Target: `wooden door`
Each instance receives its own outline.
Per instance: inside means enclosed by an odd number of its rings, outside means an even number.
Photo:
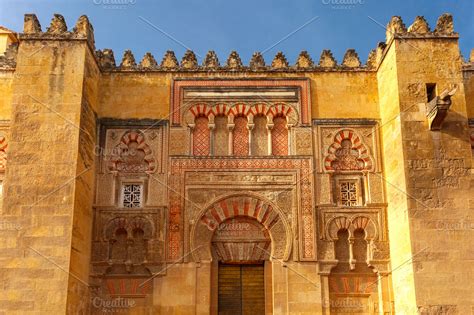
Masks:
[[[218,315],[256,315],[265,314],[264,268],[264,264],[255,265],[220,264],[218,272]]]

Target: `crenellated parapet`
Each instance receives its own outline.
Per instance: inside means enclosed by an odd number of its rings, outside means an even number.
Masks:
[[[92,25],[89,21],[88,17],[84,15],[80,16],[72,30],[69,31],[65,20],[63,16],[55,13],[48,28],[47,26],[46,32],[43,32],[39,21],[35,14],[25,14],[24,21],[24,27],[23,32],[19,36],[20,40],[36,39],[47,40],[86,40],[93,50],[95,46],[94,37],[94,33]]]
[[[435,37],[456,37],[459,35],[454,32],[453,19],[451,14],[445,13],[438,18],[435,29],[432,32],[428,23],[423,16],[417,16],[411,25],[407,28],[400,16],[393,16],[387,25],[386,30],[386,42],[389,43],[394,38],[419,38],[428,37],[426,38]]]
[[[116,62],[113,57],[114,53],[109,49],[95,51],[98,63],[103,71],[159,71],[170,72],[174,71],[191,72],[225,71],[238,72],[296,72],[319,71],[370,71],[376,69],[375,65],[378,57],[381,53],[374,50],[370,53],[366,65],[362,64],[355,49],[348,49],[345,54],[342,63],[338,64],[330,50],[323,50],[319,62],[315,63],[310,55],[307,51],[302,51],[298,56],[294,64],[290,64],[283,52],[279,52],[275,55],[270,64],[266,64],[262,52],[255,52],[252,56],[248,65],[245,65],[236,51],[232,51],[222,66],[215,51],[209,51],[202,60],[202,64],[200,65],[195,53],[188,49],[179,63],[174,51],[167,51],[159,65],[151,53],[147,52],[138,66],[135,62],[135,58],[130,50],[126,50],[119,66],[116,66]]]
[[[164,72],[206,72],[210,71],[223,72],[293,72],[364,71],[375,71],[383,58],[387,46],[393,38],[408,38],[455,37],[459,36],[454,31],[452,15],[443,13],[438,19],[435,27],[432,31],[425,18],[421,16],[417,16],[411,25],[407,28],[400,16],[393,16],[386,27],[386,42],[378,44],[376,48],[369,53],[366,63],[362,63],[355,49],[348,49],[345,53],[341,64],[335,59],[330,50],[323,50],[318,61],[314,61],[307,51],[302,51],[295,60],[294,65],[290,63],[282,52],[277,52],[267,65],[262,52],[255,52],[246,66],[236,51],[232,51],[222,64],[221,64],[215,51],[209,51],[200,63],[195,52],[187,50],[179,63],[174,51],[167,51],[162,59],[161,63],[157,62],[154,56],[149,52],[144,55],[140,63],[136,62],[133,54],[130,50],[126,50],[121,61],[115,60],[113,51],[109,49],[99,50],[95,52],[96,59],[102,71],[129,72],[159,71]],[[25,14],[23,33],[19,36],[20,40],[36,39],[47,40],[87,40],[91,48],[94,48],[94,35],[93,28],[86,15],[79,17],[73,29],[69,31],[64,16],[55,13],[50,24],[44,33],[38,18],[33,14]],[[0,68],[14,68],[14,46],[8,55],[0,58]],[[470,68],[470,64],[466,66]]]
[[[375,50],[370,52],[366,65],[368,69],[376,69],[382,60],[386,52],[386,49],[394,38],[404,39],[454,38],[458,38],[458,34],[454,32],[453,19],[451,14],[445,13],[438,18],[435,29],[431,30],[430,26],[423,16],[417,16],[409,27],[407,27],[400,16],[393,16],[388,23],[386,27],[386,42],[379,42]]]

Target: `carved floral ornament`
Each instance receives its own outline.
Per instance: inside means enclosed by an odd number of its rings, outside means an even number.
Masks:
[[[152,173],[156,171],[157,167],[157,163],[152,150],[146,142],[146,138],[143,132],[136,130],[129,130],[123,134],[119,143],[114,148],[111,155],[107,158],[109,158],[108,170],[112,172],[133,173]]]
[[[229,117],[229,123],[233,123],[235,116],[245,116],[251,124],[255,116],[260,115],[266,116],[269,124],[272,124],[275,117],[285,117],[287,120],[287,126],[290,127],[297,125],[299,121],[298,119],[299,115],[297,110],[291,105],[279,102],[271,105],[263,103],[247,104],[249,103],[235,103],[231,104],[225,103],[220,103],[211,105],[204,103],[200,103],[192,105],[184,112],[183,119],[186,125],[193,127],[197,117],[207,117],[210,123],[214,124],[214,118],[221,115]]]
[[[369,171],[373,170],[373,161],[367,148],[355,131],[351,129],[342,129],[334,135],[333,143],[328,147],[328,152],[324,160],[324,169],[329,172],[340,171]]]

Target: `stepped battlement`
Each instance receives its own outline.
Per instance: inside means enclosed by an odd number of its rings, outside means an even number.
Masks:
[[[25,14],[23,33],[18,34],[19,40],[86,40],[91,48],[95,53],[96,60],[102,71],[114,72],[121,71],[126,72],[147,71],[174,72],[178,71],[191,72],[305,72],[330,71],[372,71],[377,69],[384,55],[386,49],[394,38],[406,39],[415,38],[419,39],[428,38],[459,38],[458,34],[454,30],[452,15],[445,13],[438,18],[435,28],[432,30],[423,16],[417,16],[411,25],[407,28],[400,16],[392,16],[386,27],[386,41],[378,43],[375,49],[371,50],[364,65],[361,61],[355,49],[347,49],[341,63],[337,62],[330,50],[323,50],[317,63],[312,58],[307,51],[302,51],[298,56],[294,64],[290,63],[282,52],[278,52],[270,62],[266,62],[261,52],[255,52],[252,56],[248,65],[244,65],[237,51],[232,51],[224,62],[220,62],[215,51],[209,50],[200,64],[194,51],[187,50],[180,62],[172,50],[167,51],[159,64],[151,52],[147,52],[138,63],[131,50],[126,50],[120,62],[116,61],[113,50],[108,48],[95,50],[94,30],[87,16],[81,15],[72,30],[68,30],[66,22],[63,16],[59,14],[54,15],[48,28],[44,32],[38,19],[35,14]],[[15,59],[17,44],[13,43],[6,54],[0,58],[0,69],[13,69],[15,65]],[[473,54],[471,53],[466,69],[472,68]]]

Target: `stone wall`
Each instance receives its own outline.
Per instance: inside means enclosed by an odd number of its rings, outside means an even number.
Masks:
[[[2,215],[3,219],[15,221],[20,225],[19,229],[5,232],[8,247],[3,249],[2,282],[12,284],[2,295],[6,299],[0,303],[2,310],[10,313],[14,310],[22,313],[34,310],[38,312],[61,313],[66,312],[66,299],[68,295],[68,283],[72,277],[68,272],[73,264],[71,260],[72,243],[81,218],[75,217],[76,211],[80,212],[78,203],[82,201],[80,208],[89,213],[91,204],[85,185],[92,185],[91,177],[80,177],[91,171],[83,168],[87,165],[91,166],[94,160],[89,157],[80,157],[79,146],[85,139],[87,144],[94,140],[94,122],[93,113],[89,108],[89,115],[84,116],[80,113],[87,104],[87,100],[83,98],[84,68],[86,45],[80,42],[50,41],[45,44],[41,41],[25,40],[20,47],[13,83],[11,134],[8,153],[11,159],[6,174],[5,200]],[[73,268],[76,280],[86,281],[87,266],[84,271]],[[92,138],[84,139],[80,130],[85,127],[92,133]],[[88,235],[84,234],[85,255],[87,259]]]
[[[472,257],[470,253],[473,237],[472,221],[467,213],[472,209],[471,158],[465,97],[462,82],[462,60],[459,53],[456,34],[452,30],[449,17],[441,16],[434,35],[407,37],[396,35],[389,47],[379,73],[379,87],[386,92],[381,100],[384,149],[385,175],[389,200],[389,225],[394,289],[396,308],[411,313],[417,310],[424,314],[430,314],[442,308],[451,312],[467,313],[471,310],[472,292],[466,289],[464,275],[472,273]],[[452,105],[440,131],[430,131],[426,117],[428,97],[426,84],[436,84],[437,95],[441,95],[444,90],[452,90],[454,85],[459,87],[451,99]]]
[[[246,66],[235,51],[221,65],[215,53],[209,52],[200,66],[194,53],[188,50],[180,63],[172,52],[167,52],[159,65],[148,52],[138,64],[130,51],[126,51],[117,64],[110,49],[95,51],[92,27],[84,15],[69,32],[62,16],[56,14],[45,33],[34,15],[26,15],[19,45],[0,58],[0,130],[5,137],[0,139],[0,181],[8,153],[1,218],[0,313],[100,313],[103,309],[91,307],[91,301],[108,302],[117,290],[134,298],[135,306],[123,312],[135,313],[216,314],[216,269],[218,258],[210,245],[214,230],[222,221],[243,215],[264,227],[271,237],[271,261],[265,261],[266,314],[308,314],[337,312],[331,299],[364,295],[359,301],[369,300],[372,312],[433,314],[439,312],[469,314],[474,296],[468,286],[473,274],[473,223],[468,213],[473,209],[472,167],[474,142],[474,90],[471,61],[463,65],[450,15],[442,15],[433,33],[421,16],[407,29],[399,17],[392,18],[387,28],[387,43],[380,43],[363,66],[354,50],[348,50],[339,66],[329,51],[323,51],[318,64],[304,51],[292,66],[280,52],[267,65],[258,52]],[[287,156],[212,156],[192,157],[196,112],[205,108],[208,129],[216,127],[207,105],[195,104],[176,87],[186,82],[210,92],[246,86],[246,92],[273,91],[296,94],[283,100],[274,95],[276,112],[265,110],[266,129],[270,138],[275,116],[284,113],[288,130]],[[437,100],[452,104],[438,131],[429,130],[427,89],[435,84]],[[123,183],[140,184],[145,194],[138,208],[124,206]],[[245,114],[238,98],[227,98],[234,112],[228,114],[229,135],[234,127],[234,117]],[[361,277],[378,280],[374,291],[355,288]],[[241,99],[256,111],[260,108],[254,98]],[[153,275],[153,280],[138,290],[136,285]],[[122,155],[134,150],[141,151],[139,157]],[[250,113],[248,129],[255,128]],[[212,111],[223,109],[214,101]],[[271,152],[271,140],[268,145],[262,152]],[[359,276],[343,280],[346,274]]]

